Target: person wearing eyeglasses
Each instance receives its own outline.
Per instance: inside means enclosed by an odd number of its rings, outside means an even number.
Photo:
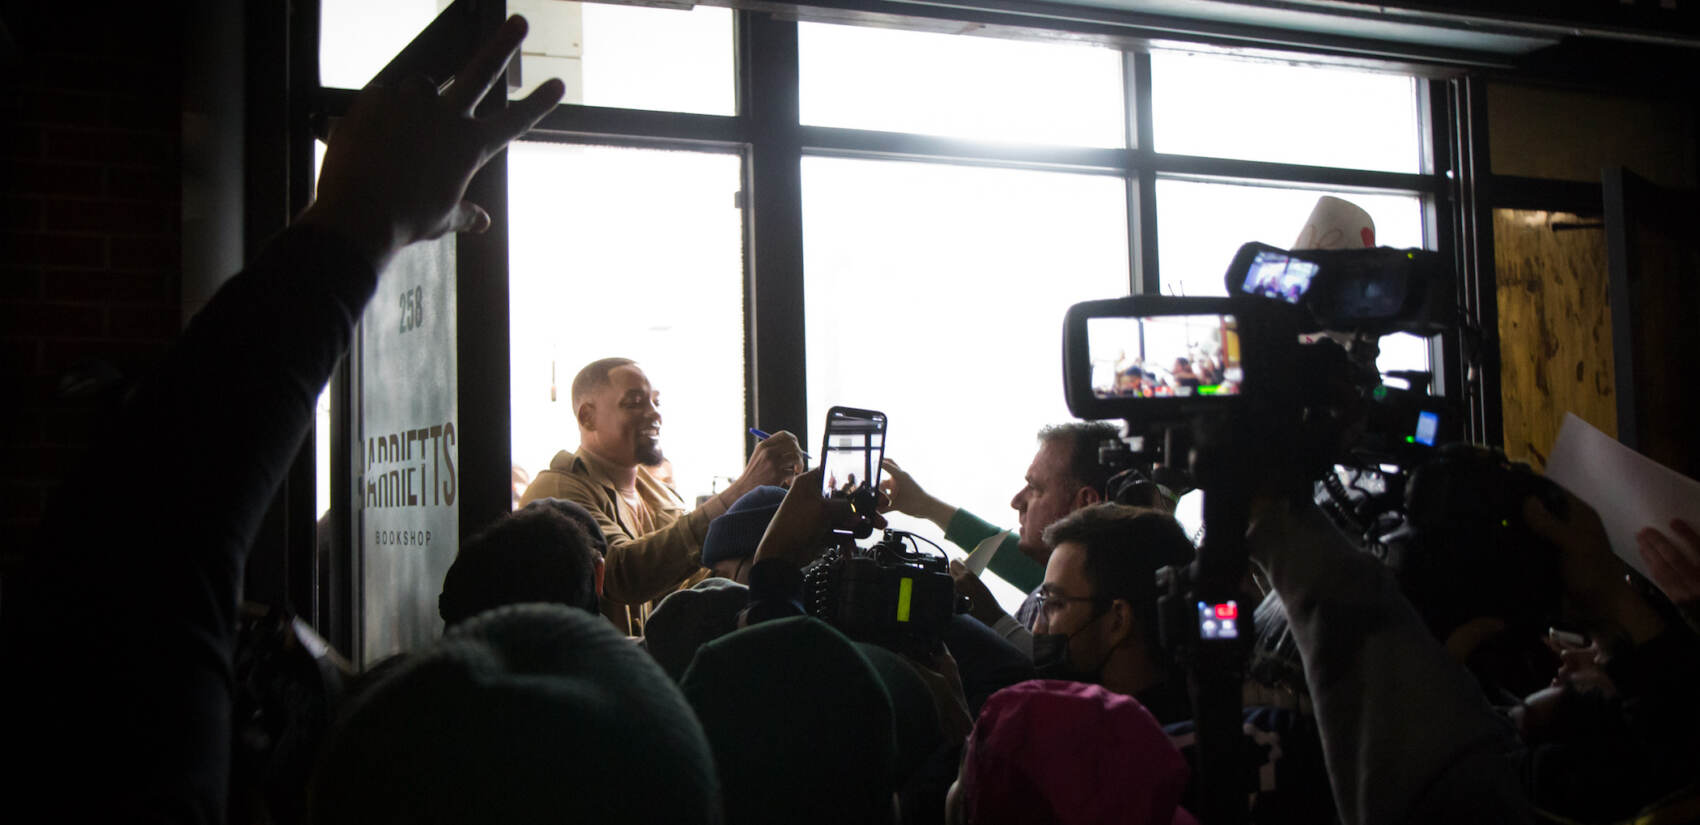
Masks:
[[[1196,551],[1175,518],[1152,509],[1106,503],[1085,507],[1057,521],[1044,531],[1043,540],[1051,549],[1044,580],[1037,592],[1038,609],[1034,627],[1034,662],[1041,677],[1099,684],[1108,690],[1135,697],[1164,725],[1191,717],[1184,683],[1163,651],[1158,634],[1158,591],[1154,573],[1165,566],[1190,563]]]

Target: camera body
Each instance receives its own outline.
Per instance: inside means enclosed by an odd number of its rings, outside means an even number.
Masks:
[[[1455,296],[1450,287],[1448,266],[1440,253],[1416,249],[1379,248],[1344,250],[1285,250],[1255,242],[1242,244],[1224,278],[1229,293],[1262,297],[1301,307],[1315,321],[1312,330],[1347,330],[1378,335],[1401,332],[1429,335],[1447,331],[1455,315]]]
[[[888,528],[879,542],[867,548],[834,544],[803,570],[803,606],[809,614],[824,620],[855,640],[875,643],[902,652],[928,656],[952,616],[967,609],[966,600],[957,594],[943,553],[932,554],[909,547],[914,540],[910,534]]]
[[[1429,373],[1399,373],[1409,387],[1386,384],[1375,368],[1379,336],[1396,332],[1432,334],[1451,328],[1456,312],[1443,258],[1436,252],[1387,249],[1287,252],[1260,243],[1243,244],[1224,276],[1229,298],[1132,297],[1079,303],[1070,308],[1064,322],[1064,387],[1069,410],[1080,419],[1126,419],[1129,437],[1170,440],[1176,430],[1200,431],[1233,419],[1237,428],[1250,428],[1249,447],[1285,455],[1261,455],[1261,460],[1291,461],[1300,474],[1315,479],[1334,463],[1364,468],[1421,463],[1436,444],[1457,438],[1460,417],[1444,399],[1428,394]],[[1175,466],[1185,466],[1185,454],[1166,457]]]

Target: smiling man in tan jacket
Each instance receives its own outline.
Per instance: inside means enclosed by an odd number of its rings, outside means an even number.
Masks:
[[[671,592],[695,583],[708,575],[700,563],[701,546],[710,521],[727,510],[739,497],[761,485],[784,484],[804,467],[801,448],[793,435],[782,431],[757,444],[742,475],[733,484],[689,512],[681,495],[650,468],[661,465],[659,395],[634,360],[608,357],[585,366],[572,381],[571,398],[580,432],[580,446],[576,452],[560,451],[522,494],[521,504],[549,497],[574,501],[594,514],[608,542],[602,611],[623,633],[640,635],[653,603]]]

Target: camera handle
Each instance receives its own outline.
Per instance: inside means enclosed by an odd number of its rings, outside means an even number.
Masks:
[[[1191,565],[1169,567],[1158,572],[1160,631],[1165,650],[1186,674],[1197,740],[1198,817],[1206,825],[1241,825],[1249,820],[1248,795],[1254,788],[1243,733],[1242,689],[1249,641],[1255,637],[1249,608],[1236,615],[1237,638],[1203,638],[1199,604],[1211,606],[1241,599],[1239,588],[1250,564],[1245,539],[1255,482],[1242,452],[1222,439],[1232,440],[1233,426],[1210,427],[1187,457],[1174,455],[1176,446],[1190,442],[1171,427],[1164,435],[1166,465],[1186,462],[1204,495],[1205,539]]]

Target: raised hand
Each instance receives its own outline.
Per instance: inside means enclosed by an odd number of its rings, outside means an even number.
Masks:
[[[408,244],[460,231],[481,232],[490,226],[490,217],[481,207],[463,199],[472,177],[485,163],[538,121],[561,99],[565,87],[557,78],[540,85],[530,96],[487,118],[474,118],[473,111],[499,78],[529,30],[525,19],[511,16],[440,92],[430,79],[420,76],[402,79],[380,77],[364,88],[331,136],[319,180],[317,199],[297,222],[321,226],[354,242],[380,271],[394,253]]]
[[[882,458],[883,477],[878,487],[885,498],[879,507],[880,513],[894,510],[909,515],[927,519],[945,527],[956,509],[926,492],[919,484],[892,459]]]
[[[1529,496],[1524,503],[1523,515],[1531,530],[1556,544],[1559,549],[1559,567],[1570,605],[1581,614],[1577,616],[1608,650],[1620,644],[1639,644],[1656,636],[1664,627],[1663,620],[1626,581],[1627,565],[1613,553],[1601,520],[1593,508],[1567,491],[1563,491],[1564,503],[1559,512],[1552,511],[1536,496]]]
[[[1691,525],[1680,519],[1670,521],[1669,528],[1675,539],[1653,526],[1648,526],[1637,533],[1638,551],[1647,567],[1650,578],[1674,603],[1683,604],[1700,601],[1700,536]]]
[[[754,449],[743,473],[736,483],[746,491],[762,485],[787,485],[802,469],[803,461],[801,447],[795,435],[787,431],[781,430],[760,441]]]
[[[993,625],[1005,612],[982,579],[966,567],[961,561],[953,560],[949,562],[949,570],[956,592],[969,597],[971,604],[970,614],[988,626]]]

